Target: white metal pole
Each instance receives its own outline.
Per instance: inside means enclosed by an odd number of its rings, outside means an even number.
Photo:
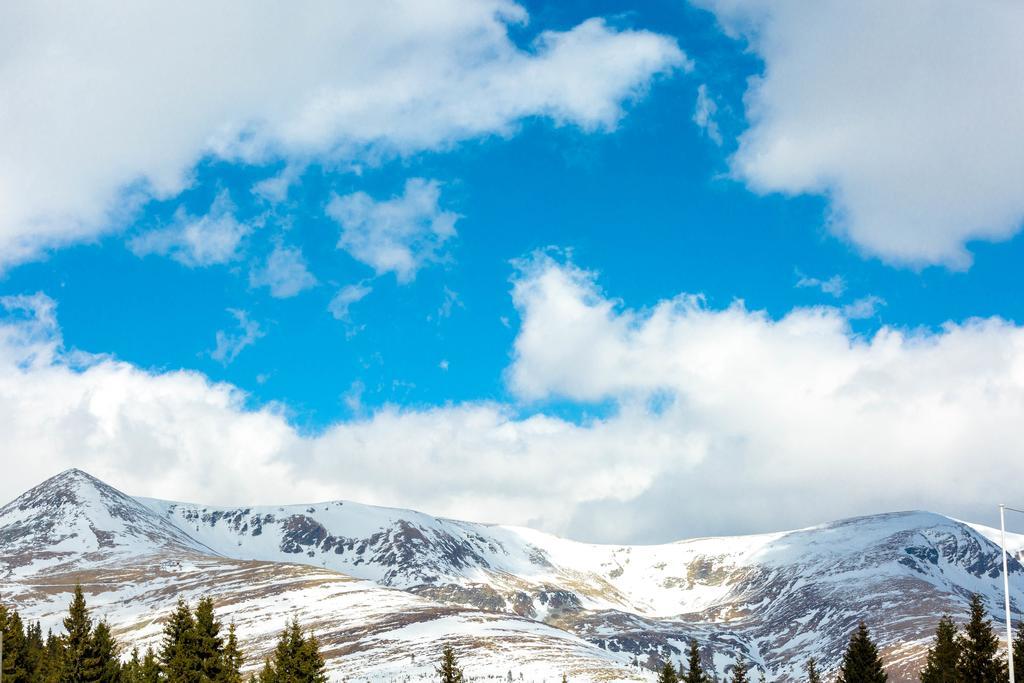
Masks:
[[[1015,683],[1012,628],[1011,622],[1009,589],[1008,566],[1005,532],[1005,504],[1000,504],[1001,542],[1003,567],[1004,587],[1004,599],[1007,639],[1007,648],[1009,679],[1009,683]]]

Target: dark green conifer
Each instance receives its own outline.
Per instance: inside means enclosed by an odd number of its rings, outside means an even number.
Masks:
[[[658,683],[678,683],[678,677],[675,668],[670,661],[666,661],[659,672]]]
[[[251,680],[257,683],[277,683],[278,679],[275,671],[273,665],[271,658],[264,658],[264,665]]]
[[[462,670],[458,665],[457,659],[453,649],[450,645],[444,645],[442,652],[441,664],[436,668],[436,672],[439,677],[441,683],[463,683],[464,679],[464,675]]]
[[[703,671],[698,645],[696,639],[690,639],[687,661],[687,671],[684,677],[680,677],[683,683],[710,683],[710,677]]]
[[[297,663],[298,683],[326,683],[325,663],[320,653],[319,642],[314,635],[310,634],[303,641],[300,647]]]
[[[220,634],[221,626],[214,613],[213,601],[209,598],[201,598],[197,604],[194,615],[194,629],[192,641],[193,652],[198,661],[201,682],[208,683],[219,680],[221,676],[223,649],[223,642]]]
[[[324,663],[319,651],[318,641],[311,635],[307,637],[303,635],[297,619],[293,619],[283,630],[272,657],[265,660],[264,666],[255,679],[260,683],[325,683],[327,679],[324,670]]]
[[[883,668],[882,662],[875,644],[872,640],[868,628],[864,622],[860,622],[859,626],[851,637],[849,645],[844,656],[837,683],[884,683],[888,680]]]
[[[40,673],[40,680],[44,683],[59,683],[63,672],[64,652],[64,646],[63,639],[51,632],[48,632],[45,644],[45,653]]]
[[[243,656],[238,644],[235,624],[233,622],[229,625],[228,636],[223,651],[222,667],[218,683],[242,683],[241,669],[243,662]]]
[[[920,683],[959,683],[958,664],[960,653],[960,646],[958,640],[957,627],[950,615],[945,615],[939,621],[934,642],[928,651],[926,663],[920,674]]]
[[[820,675],[817,669],[817,664],[815,658],[810,658],[807,663],[806,666],[807,679],[808,683],[822,683],[821,680]]]
[[[121,677],[121,665],[118,650],[118,646],[111,633],[109,627],[105,622],[102,621],[96,625],[90,641],[86,679],[91,683],[120,683]]]
[[[42,673],[46,654],[45,649],[45,643],[42,636],[41,626],[38,621],[26,627],[26,668],[29,673],[31,682],[36,683],[43,680]]]
[[[123,664],[122,669],[122,683],[141,683],[141,671],[142,661],[137,647],[133,647],[128,661]]]
[[[74,595],[68,613],[63,622],[65,635],[62,639],[62,659],[58,681],[62,683],[81,683],[86,680],[91,668],[90,658],[92,641],[92,623],[80,583],[75,588]]]
[[[3,635],[3,662],[2,675],[0,679],[3,683],[27,683],[32,673],[28,662],[29,658],[28,645],[22,619],[16,610],[7,610],[0,604],[0,631]]]
[[[748,674],[748,668],[745,662],[740,659],[735,665],[733,669],[732,683],[749,683]]]
[[[160,673],[160,667],[158,659],[152,648],[148,648],[142,661],[140,683],[160,683],[161,679]]]
[[[1018,625],[1017,632],[1013,642],[1013,657],[1015,673],[1015,678],[1024,678],[1024,622]]]
[[[195,642],[195,622],[190,608],[183,599],[179,599],[177,606],[170,616],[164,628],[164,635],[159,656],[160,667],[163,678],[174,683],[201,683],[201,663],[196,653]]]
[[[959,640],[960,650],[958,669],[960,680],[972,683],[1002,683],[1008,679],[1006,658],[999,653],[999,642],[990,620],[986,618],[985,608],[980,595],[974,594],[971,599],[970,608],[970,620]]]

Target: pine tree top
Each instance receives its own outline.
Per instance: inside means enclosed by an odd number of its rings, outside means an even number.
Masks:
[[[844,656],[837,683],[884,683],[888,680],[877,647],[873,641],[866,623],[862,621],[851,637],[847,650]]]
[[[685,676],[680,679],[685,683],[709,683],[711,679],[703,670],[698,644],[695,639],[690,639],[687,660],[687,672]]]
[[[820,675],[817,669],[817,661],[812,657],[807,661],[806,667],[807,679],[808,683],[821,683]]]
[[[666,661],[663,665],[659,673],[658,680],[657,678],[658,683],[678,683],[678,678],[676,669],[670,661]]]
[[[436,671],[440,679],[440,683],[463,683],[464,679],[464,675],[462,670],[459,666],[454,650],[451,645],[445,645],[442,650],[442,657],[441,662]]]
[[[999,641],[991,622],[987,617],[983,601],[980,595],[974,594],[971,599],[970,608],[970,619],[959,639],[960,653],[958,663],[958,671],[961,679],[975,683],[1001,683],[1007,679],[1007,660],[1000,652]]]

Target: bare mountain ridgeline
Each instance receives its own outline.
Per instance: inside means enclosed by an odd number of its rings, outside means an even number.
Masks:
[[[143,647],[158,642],[163,623],[179,596],[191,601],[210,595],[225,622],[234,621],[250,667],[255,666],[294,615],[320,639],[330,678],[388,679],[429,675],[442,644],[454,645],[468,672],[480,677],[505,675],[510,668],[528,680],[627,680],[654,679],[660,661],[683,661],[690,638],[699,640],[704,663],[722,674],[741,658],[773,680],[798,680],[808,659],[814,656],[823,672],[834,672],[860,618],[868,619],[892,680],[915,680],[940,615],[966,615],[970,594],[979,593],[991,612],[1001,606],[1000,550],[981,529],[929,512],[896,513],[851,519],[797,531],[744,537],[695,539],[657,546],[609,546],[577,543],[532,530],[447,520],[415,512],[340,502],[290,506],[225,508],[132,498],[82,472],[69,469],[0,508],[0,592],[27,618],[55,628],[67,604],[69,587],[80,581],[91,603],[121,641]],[[1024,568],[1011,562],[1013,604],[1024,605]]]

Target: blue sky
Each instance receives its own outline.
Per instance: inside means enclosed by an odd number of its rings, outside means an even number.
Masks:
[[[666,0],[647,3],[524,3],[512,22],[485,11],[480,21],[523,56],[543,53],[543,31],[566,32],[600,17],[603,37],[643,36],[658,42],[647,61],[630,66],[632,46],[604,55],[595,39],[594,60],[544,65],[544,78],[567,79],[555,92],[582,81],[619,78],[602,71],[602,58],[627,64],[625,82],[593,96],[603,114],[574,103],[515,104],[496,124],[452,125],[440,114],[424,114],[439,131],[423,142],[404,120],[365,143],[359,134],[333,133],[290,148],[285,133],[249,154],[245,126],[229,142],[201,143],[160,190],[164,159],[157,150],[121,181],[118,149],[92,148],[114,179],[96,190],[99,214],[77,196],[55,215],[86,227],[39,238],[33,226],[54,224],[41,208],[3,217],[11,226],[0,293],[9,298],[41,292],[56,305],[56,323],[47,331],[64,367],[75,350],[103,356],[85,363],[122,362],[146,378],[166,378],[184,372],[241,389],[239,415],[273,413],[302,439],[317,440],[342,425],[373,424],[384,411],[423,416],[448,408],[494,406],[512,422],[548,417],[583,430],[629,412],[637,397],[660,420],[659,401],[687,406],[687,385],[585,391],[585,380],[528,391],[512,377],[529,364],[523,321],[540,305],[512,293],[541,266],[566,273],[634,330],[662,303],[685,294],[700,295],[707,312],[741,309],[770,327],[799,310],[824,310],[841,323],[848,348],[871,343],[882,330],[941,347],[946,324],[963,325],[973,318],[1002,320],[1013,335],[1022,314],[1020,217],[1014,202],[977,171],[1005,172],[1001,157],[963,163],[970,177],[932,180],[908,166],[901,186],[855,157],[861,148],[885,144],[890,117],[830,100],[844,126],[830,141],[853,129],[846,157],[792,132],[826,124],[832,113],[808,93],[811,116],[800,110],[801,81],[790,82],[792,51],[779,48],[816,26],[873,26],[878,17],[797,16],[787,8],[774,15]],[[591,538],[659,539],[689,532],[754,530],[769,525],[730,518],[703,523],[655,523],[659,471],[673,461],[670,453],[627,495],[600,495],[533,518],[496,498],[481,505],[483,518],[538,525]],[[337,451],[331,475],[319,474],[325,492],[473,517],[473,507],[351,483],[359,475]],[[951,502],[937,490],[921,497],[859,498],[811,512],[779,513],[778,524],[801,523],[884,505],[931,505],[972,512],[984,509],[981,495]],[[929,193],[946,182],[985,188],[947,201],[979,208],[948,226],[928,217],[956,214]],[[381,206],[392,206],[391,225],[405,231],[395,239],[413,266],[386,265],[381,244]],[[115,477],[124,466],[109,446],[72,463]],[[301,456],[284,446],[266,458],[287,464],[292,490],[301,491]],[[207,241],[235,236],[198,256],[180,237],[189,224]],[[602,514],[640,520],[606,532],[578,519]],[[897,166],[917,148],[912,138],[904,152],[886,147],[870,157]],[[729,435],[762,451],[780,446],[751,433]],[[872,97],[853,81],[836,91],[859,102]],[[188,119],[163,112],[162,129],[140,131],[154,137]],[[343,312],[331,303],[346,287],[360,295]],[[165,495],[216,496],[221,489],[206,485]],[[215,118],[196,126],[205,141],[219,136]],[[275,196],[260,183],[284,176],[288,188]],[[299,266],[268,281],[266,263]],[[346,224],[331,207],[353,196]],[[77,193],[93,170],[83,161],[81,180],[67,181]],[[987,367],[979,376],[1016,375],[1007,367]],[[679,447],[679,468],[702,467]],[[681,408],[680,425],[707,411]],[[903,129],[914,138],[913,109],[908,107]],[[385,447],[400,468],[402,444]],[[970,136],[971,126],[953,119],[948,125]],[[47,450],[44,462],[74,459]],[[103,106],[133,106],[129,95]],[[616,453],[607,462],[628,463],[629,454]],[[468,94],[464,109],[485,108]],[[427,208],[410,209],[414,193]],[[163,495],[155,483],[140,494]],[[990,429],[983,420],[966,431]],[[607,512],[588,511],[606,501]],[[905,78],[942,79],[926,73]]]

